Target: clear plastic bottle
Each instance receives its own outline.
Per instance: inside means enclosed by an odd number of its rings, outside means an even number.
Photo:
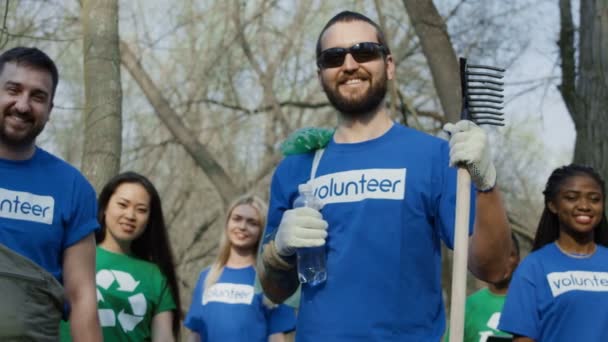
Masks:
[[[306,283],[313,286],[323,283],[327,279],[326,258],[326,245],[317,247],[301,248],[297,249],[297,260],[298,276],[300,283]],[[323,204],[314,195],[312,185],[308,183],[298,185],[299,196],[294,202],[293,208],[304,207],[309,207],[317,210],[321,210]]]

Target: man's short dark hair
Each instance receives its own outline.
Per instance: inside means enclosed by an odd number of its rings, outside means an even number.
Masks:
[[[3,71],[5,63],[15,63],[19,65],[27,66],[46,71],[48,71],[51,75],[53,86],[51,97],[51,102],[54,97],[58,82],[58,71],[56,65],[50,57],[42,51],[37,48],[19,47],[15,47],[6,51],[0,55],[0,75]]]
[[[377,39],[379,43],[386,47],[387,54],[391,53],[383,32],[378,24],[366,16],[360,13],[351,11],[342,11],[329,20],[320,33],[317,40],[316,49],[316,59],[318,59],[322,51],[321,40],[323,35],[328,28],[333,25],[339,22],[345,22],[362,21],[368,23],[373,26],[376,30]]]

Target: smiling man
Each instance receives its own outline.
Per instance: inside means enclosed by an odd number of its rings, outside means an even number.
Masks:
[[[43,52],[35,48],[16,47],[0,54],[0,244],[6,256],[11,250],[15,254],[0,261],[0,319],[6,326],[0,327],[0,340],[31,340],[42,341],[58,339],[59,320],[64,309],[61,296],[65,293],[73,335],[77,341],[101,341],[97,315],[94,273],[95,249],[94,232],[97,228],[95,191],[79,171],[65,162],[36,146],[36,139],[48,122],[58,81],[58,73],[54,62]],[[18,282],[24,297],[2,290]],[[54,285],[61,283],[64,287],[54,299],[48,295]],[[41,277],[47,281],[48,288],[39,287]]]
[[[378,24],[361,14],[347,11],[338,14],[327,23],[319,37],[316,51],[319,80],[325,93],[337,112],[338,125],[332,138],[323,149],[286,157],[275,170],[271,184],[269,213],[261,262],[258,269],[263,287],[268,297],[277,302],[283,301],[297,289],[296,252],[299,248],[325,246],[327,253],[327,280],[318,286],[303,284],[296,332],[298,341],[439,341],[446,327],[441,285],[441,242],[453,247],[456,183],[456,164],[466,164],[475,185],[474,230],[471,223],[470,269],[483,280],[497,282],[505,277],[510,249],[510,231],[499,191],[495,185],[496,176],[485,134],[471,122],[463,121],[445,128],[452,134],[450,143],[394,122],[384,104],[388,81],[395,77],[395,62]],[[291,209],[300,183],[312,183],[316,195],[325,204],[321,212],[308,208]]]

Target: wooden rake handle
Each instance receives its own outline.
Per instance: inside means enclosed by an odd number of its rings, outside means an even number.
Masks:
[[[453,261],[451,295],[450,316],[450,342],[462,342],[464,334],[464,325],[466,294],[467,272],[468,246],[469,234],[471,178],[466,168],[459,167],[457,174],[457,187],[456,208]]]

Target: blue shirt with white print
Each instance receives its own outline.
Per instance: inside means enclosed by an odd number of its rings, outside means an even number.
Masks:
[[[395,123],[385,134],[378,138],[361,143],[339,144],[332,140],[327,146],[312,182],[316,196],[325,203],[321,213],[329,225],[327,241],[327,282],[315,287],[303,285],[296,333],[298,342],[319,341],[438,341],[445,330],[445,317],[441,283],[441,240],[449,247],[453,247],[456,188],[456,168],[449,168],[449,146],[446,141]],[[284,211],[291,208],[296,197],[298,184],[309,181],[314,152],[286,157],[278,166],[272,179],[268,222],[264,241],[272,239]],[[474,215],[472,210],[470,232]]]
[[[199,334],[203,342],[239,342],[243,341],[260,342],[268,342],[268,336],[277,333],[283,333],[291,331],[295,328],[295,313],[294,309],[285,305],[272,306],[264,303],[262,294],[254,292],[254,284],[256,272],[253,266],[243,268],[235,268],[225,267],[217,282],[211,286],[205,292],[204,283],[209,271],[209,267],[202,271],[194,290],[191,304],[183,324],[189,329]]]
[[[96,195],[92,186],[78,170],[64,161],[38,147],[33,156],[27,160],[17,161],[0,159],[0,242],[12,250],[30,259],[62,281],[62,272],[63,252],[98,228]]]
[[[555,243],[551,243],[528,255],[519,265],[513,276],[502,312],[498,328],[507,332],[531,338],[536,341],[608,341],[608,248],[598,245],[595,253],[588,258],[577,258],[568,256],[559,250]]]

